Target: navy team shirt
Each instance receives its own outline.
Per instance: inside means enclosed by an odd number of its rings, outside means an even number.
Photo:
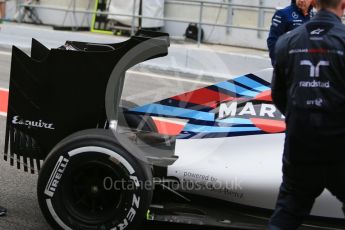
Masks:
[[[273,66],[275,62],[274,51],[275,45],[279,37],[287,32],[292,30],[306,22],[309,21],[312,15],[312,6],[309,10],[308,15],[304,16],[301,10],[297,6],[294,0],[292,0],[291,5],[285,8],[276,11],[276,12],[272,18],[272,23],[270,29],[269,35],[267,40],[267,44],[269,51],[269,53],[271,60]]]

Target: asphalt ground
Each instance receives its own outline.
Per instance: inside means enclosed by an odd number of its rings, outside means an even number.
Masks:
[[[0,88],[8,88],[8,82],[10,70],[10,66],[11,56],[9,52],[0,51]]]

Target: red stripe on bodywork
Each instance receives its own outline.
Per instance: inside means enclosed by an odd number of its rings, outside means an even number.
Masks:
[[[0,90],[0,112],[7,113],[8,105],[8,92],[3,90]]]
[[[184,127],[184,125],[180,124],[178,124],[166,121],[156,120],[158,119],[153,119],[157,128],[158,132],[159,133],[165,135],[174,136],[179,135],[182,131]]]
[[[285,131],[286,127],[285,121],[272,120],[266,119],[257,118],[254,118],[250,119],[255,126],[265,132],[270,133],[277,133]]]
[[[259,94],[255,97],[255,100],[270,101],[270,102],[272,101],[271,90],[266,90],[268,91],[265,91]]]
[[[216,108],[217,104],[222,101],[226,101],[233,100],[236,98],[221,93],[210,90],[206,88],[201,88],[203,89],[199,89],[192,92],[186,93],[173,97],[172,98],[172,99],[200,105],[208,106],[214,108]]]

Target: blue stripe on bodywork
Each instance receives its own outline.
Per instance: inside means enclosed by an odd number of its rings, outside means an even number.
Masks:
[[[252,79],[251,79],[246,76],[240,76],[242,77],[235,78],[234,81],[250,87],[256,90],[258,90],[262,92],[265,91],[270,90],[270,88],[261,84],[262,83],[257,82]]]
[[[228,82],[222,82],[217,84],[216,85],[216,86],[227,90],[231,92],[245,96],[254,97],[258,95],[260,93],[252,91],[236,85],[232,83]]]
[[[223,127],[205,126],[195,125],[191,124],[187,124],[184,128],[183,131],[189,132],[200,133],[206,132],[207,133],[225,133],[238,132],[257,131],[261,131],[261,130],[255,127]]]
[[[150,104],[144,106],[132,109],[129,111],[137,112],[145,114],[151,114],[181,118],[195,119],[199,120],[210,121],[214,121],[215,119],[215,114],[213,113],[204,112],[187,109],[180,108],[168,106],[157,104]]]
[[[267,91],[272,89],[270,88],[265,86],[261,86],[256,88],[255,89],[262,92]]]
[[[177,135],[177,139],[199,139],[216,138],[231,137],[240,136],[244,136],[255,135],[266,134],[262,131],[248,131],[246,132],[235,132],[217,133],[206,133],[208,132],[202,133],[186,132],[182,132],[178,137]]]
[[[220,119],[216,121],[219,123],[235,124],[242,124],[251,125],[253,124],[250,119],[238,118],[227,118],[225,119]]]

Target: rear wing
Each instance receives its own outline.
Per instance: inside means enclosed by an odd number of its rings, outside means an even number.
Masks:
[[[68,41],[64,46],[56,49],[48,49],[37,41],[32,39],[31,57],[16,47],[12,48],[12,55],[9,98],[6,129],[4,159],[20,169],[22,165],[24,170],[33,172],[40,169],[40,161],[44,159],[53,147],[61,140],[72,133],[89,128],[104,127],[110,114],[111,119],[117,120],[118,107],[122,91],[126,69],[146,60],[167,55],[169,44],[169,35],[165,33],[139,31],[127,41],[114,44],[100,44]],[[105,98],[108,90],[114,102],[109,108],[114,111],[108,112]],[[136,58],[124,59],[130,52],[139,52]],[[148,49],[138,49],[139,46],[150,44]]]

